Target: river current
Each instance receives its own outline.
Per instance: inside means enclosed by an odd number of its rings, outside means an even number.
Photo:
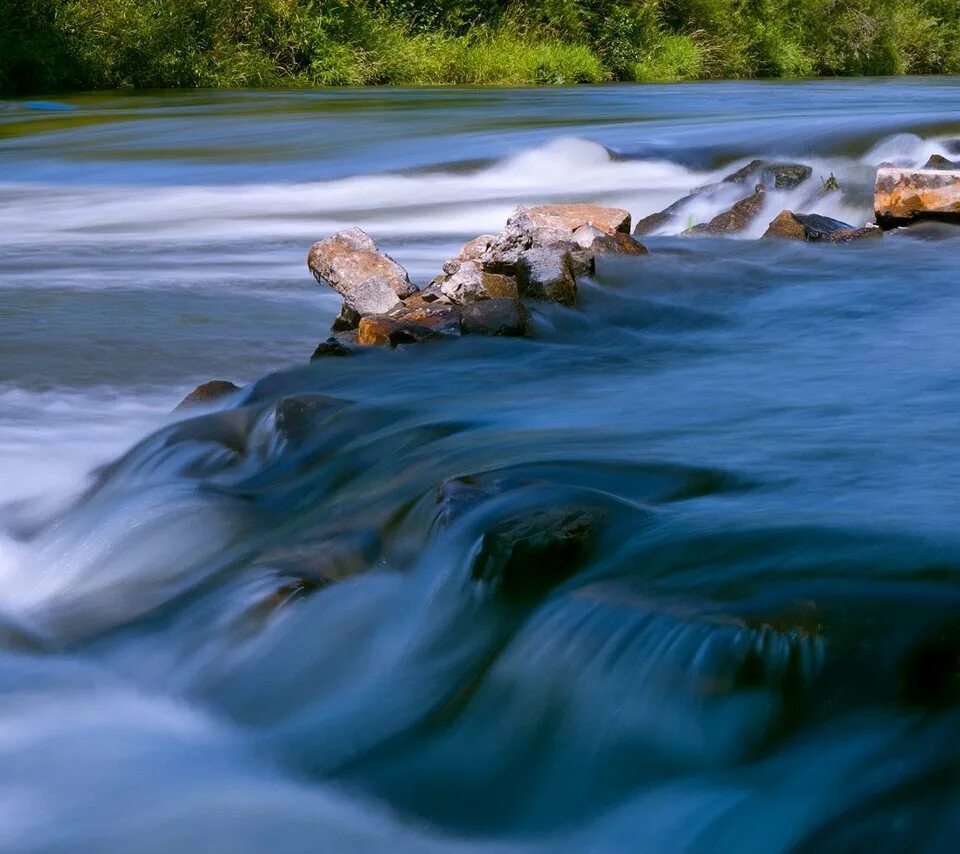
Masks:
[[[923,227],[838,247],[756,239],[781,209],[823,213],[860,226],[872,218],[872,180],[879,162],[912,166],[960,152],[960,79],[918,79],[501,90],[374,90],[102,94],[0,104],[0,850],[12,852],[625,851],[954,851],[960,843],[960,449],[960,229]],[[683,238],[676,232],[723,210],[739,191],[688,207],[684,222],[644,238],[649,257],[602,259],[575,308],[535,307],[535,340],[467,338],[307,363],[340,306],[306,271],[308,245],[344,226],[361,225],[422,284],[470,237],[499,230],[515,205],[582,200],[625,207],[639,220],[758,157],[808,163],[814,176],[795,190],[769,192],[757,223],[738,237]],[[546,526],[572,515],[590,527],[585,547],[522,565],[520,579],[497,576],[497,537],[514,525]],[[170,412],[199,381],[232,379],[244,390],[207,412]],[[832,174],[841,192],[820,192]]]

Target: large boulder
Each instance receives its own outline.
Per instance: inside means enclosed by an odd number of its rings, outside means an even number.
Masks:
[[[960,170],[917,170],[894,168],[880,168],[877,174],[874,205],[877,222],[882,228],[890,228],[923,219],[930,219],[951,222],[960,222]]]
[[[759,215],[766,197],[766,192],[763,184],[757,184],[754,193],[736,203],[729,209],[717,215],[707,223],[698,224],[684,231],[683,235],[717,235],[741,232],[747,228]]]
[[[933,154],[927,161],[922,168],[924,169],[945,170],[951,170],[960,169],[960,163],[951,160],[939,154]]]
[[[380,274],[356,284],[344,294],[341,316],[346,312],[351,312],[355,315],[361,317],[377,314],[384,314],[403,305],[388,278]]]
[[[332,238],[314,243],[308,254],[308,267],[319,283],[328,285],[346,298],[356,290],[368,285],[373,280],[387,286],[397,299],[402,299],[415,293],[417,289],[410,281],[405,269],[392,258],[379,250],[374,240],[360,228],[352,228],[337,233]],[[378,285],[378,293],[383,289]]]
[[[649,252],[644,245],[629,234],[619,231],[612,234],[605,232],[593,225],[584,225],[574,231],[572,237],[574,243],[594,256],[604,254],[645,255]]]
[[[835,219],[816,214],[797,214],[786,209],[774,219],[762,237],[767,238],[791,239],[809,242],[843,243],[865,238],[880,236],[881,230],[871,225],[859,228]]]
[[[536,229],[544,229],[558,231],[570,235],[577,229],[585,225],[591,225],[608,234],[619,232],[630,234],[631,217],[629,212],[624,209],[588,204],[559,204],[555,205],[543,205],[530,208],[519,208],[518,213],[523,212]]]

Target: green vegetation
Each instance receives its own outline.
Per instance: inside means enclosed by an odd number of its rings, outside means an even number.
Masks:
[[[608,80],[681,80],[747,76],[874,75],[960,71],[960,0],[0,0],[0,92],[30,92],[121,87],[284,86],[407,84],[523,84],[597,82]]]

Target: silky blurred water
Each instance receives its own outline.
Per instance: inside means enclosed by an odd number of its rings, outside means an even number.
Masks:
[[[914,79],[512,90],[112,93],[0,105],[0,849],[7,851],[954,851],[960,842],[957,731],[960,690],[960,539],[956,532],[960,231],[902,230],[860,244],[821,246],[756,240],[780,209],[819,212],[859,225],[871,220],[873,169],[884,160],[913,166],[960,149],[960,80]],[[743,189],[733,186],[686,206],[678,222],[647,238],[649,257],[602,260],[575,308],[535,306],[536,340],[465,339],[307,363],[340,305],[305,269],[308,245],[346,225],[362,225],[423,284],[467,238],[499,229],[516,204],[579,200],[626,206],[638,220],[757,157],[809,163],[814,177],[792,191],[769,191],[761,217],[737,238],[681,238],[677,232],[728,207]],[[574,508],[596,526],[589,551],[570,576],[551,557],[522,596],[476,572],[492,531]],[[213,377],[245,387],[210,413],[170,413],[187,391]],[[843,192],[820,192],[832,173]]]

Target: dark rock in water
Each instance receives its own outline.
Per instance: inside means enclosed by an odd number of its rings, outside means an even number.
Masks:
[[[707,223],[697,225],[683,232],[684,235],[714,235],[742,232],[756,219],[762,208],[765,198],[765,190],[762,184],[758,184],[753,194],[735,204],[728,210],[718,215]]]
[[[877,173],[874,197],[874,206],[877,222],[883,229],[906,224],[922,219],[960,223],[960,170],[915,170],[891,168],[880,168]]]
[[[349,403],[340,399],[318,394],[306,394],[286,397],[278,401],[274,409],[274,420],[277,431],[289,440],[298,441],[309,435],[313,427],[333,414],[345,408]]]
[[[327,284],[346,298],[354,289],[373,279],[384,279],[396,297],[402,299],[415,293],[417,289],[410,281],[405,269],[389,256],[379,250],[374,240],[359,228],[351,228],[336,234],[327,240],[319,241],[312,246],[308,254],[308,266],[319,283]]]
[[[934,154],[927,161],[922,168],[936,170],[949,170],[960,169],[960,163],[952,161],[941,155]]]
[[[791,189],[795,188],[812,176],[812,168],[803,164],[778,162],[773,163],[757,159],[722,179],[723,183],[747,183],[755,180],[767,187],[779,190]]]
[[[461,311],[461,325],[463,334],[475,334],[514,337],[526,337],[533,335],[533,327],[530,315],[526,308],[519,300],[505,299],[488,299],[466,306]]]
[[[881,236],[881,231],[873,226],[858,228],[838,220],[816,214],[796,214],[790,211],[782,211],[771,223],[763,237],[790,239],[812,242],[842,243],[865,238],[877,237]]]
[[[361,316],[359,313],[351,309],[344,303],[341,307],[340,313],[335,319],[331,327],[331,331],[336,332],[344,332],[354,330],[358,327]]]
[[[330,357],[342,357],[351,355],[351,350],[335,337],[331,336],[323,342],[318,345],[310,359],[311,362]]]
[[[531,512],[499,523],[484,534],[481,546],[471,569],[471,576],[474,580],[496,584],[500,593],[507,598],[524,599],[541,595],[577,572],[586,563],[599,520],[598,512],[574,507],[563,507]]]
[[[210,405],[240,390],[240,387],[229,381],[213,380],[199,386],[182,400],[173,411],[176,412],[193,407]]]
[[[633,233],[635,237],[643,236],[651,233],[671,223],[677,218],[675,213],[670,209],[678,206],[682,202],[687,200],[687,197],[669,208],[640,219],[637,223]]]
[[[526,250],[520,255],[517,266],[517,280],[521,297],[557,302],[571,307],[576,301],[577,291],[570,252],[546,248]]]

